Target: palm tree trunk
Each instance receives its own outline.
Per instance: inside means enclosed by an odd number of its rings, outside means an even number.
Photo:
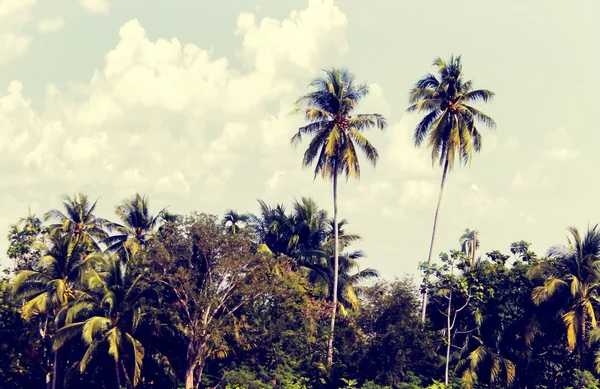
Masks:
[[[449,165],[449,160],[447,156],[444,165],[439,195],[437,206],[434,219],[432,234],[428,258],[427,265],[430,265],[433,249],[436,231],[438,217],[444,188],[445,181]],[[428,299],[428,281],[426,278],[425,282],[425,286],[422,301],[422,305],[421,320],[423,324],[426,319],[426,311]]]
[[[452,289],[450,289],[448,304],[447,315],[447,324],[446,328],[447,332],[447,344],[446,351],[445,372],[445,387],[448,388],[449,374],[450,353],[451,349],[451,316],[452,294]]]
[[[334,265],[333,300],[333,307],[331,319],[330,335],[328,343],[327,360],[328,365],[331,366],[333,361],[333,347],[335,324],[337,309],[338,295],[337,297],[338,289],[339,251],[337,212],[338,214],[337,203],[337,181],[338,175],[337,170],[334,170],[333,177],[333,193],[334,213],[333,217],[334,231]]]
[[[60,361],[59,352],[61,351],[57,350],[54,353],[53,373],[52,384],[52,389],[58,389],[61,387],[60,382],[60,378],[58,377],[59,373],[59,366],[58,366]]]
[[[475,233],[474,235],[473,247],[472,252],[472,267],[476,266],[475,265],[476,257],[476,252],[477,238]]]
[[[119,368],[119,364],[117,360],[115,360],[114,363],[115,370],[116,376],[115,374],[116,380],[116,385],[117,389],[121,389],[120,373]]]

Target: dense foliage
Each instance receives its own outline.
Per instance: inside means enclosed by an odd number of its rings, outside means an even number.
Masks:
[[[591,387],[597,380],[594,376],[598,363],[596,309],[600,248],[600,235],[595,227],[583,234],[573,228],[570,246],[553,246],[547,258],[538,258],[524,241],[512,243],[509,255],[498,251],[488,252],[485,259],[473,257],[475,243],[465,244],[466,236],[477,240],[469,229],[457,242],[459,249],[440,256],[440,264],[422,265],[429,280],[423,287],[429,288],[429,321],[422,327],[419,312],[419,289],[409,278],[365,283],[379,276],[375,270],[357,266],[364,253],[347,249],[360,242],[360,236],[347,232],[348,220],[340,222],[340,300],[335,337],[335,364],[326,364],[333,287],[332,220],[312,199],[297,200],[289,211],[282,204],[270,206],[261,201],[258,216],[228,210],[223,218],[204,214],[149,216],[148,200],[137,195],[125,201],[131,208],[116,207],[118,217],[127,220],[122,212],[131,212],[130,227],[116,229],[113,221],[95,216],[93,204],[81,193],[62,204],[72,218],[67,223],[57,211],[45,224],[32,214],[15,224],[23,236],[12,236],[9,252],[14,254],[16,269],[0,280],[1,379],[3,387],[110,388],[116,387],[159,388],[207,387],[240,388],[414,388],[443,386],[447,368],[448,386],[538,388]]]

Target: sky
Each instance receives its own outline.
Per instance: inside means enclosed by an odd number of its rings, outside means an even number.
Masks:
[[[482,2],[474,0],[447,1],[345,0],[246,0],[215,2],[189,0],[0,0],[0,236],[6,236],[8,226],[27,214],[28,206],[39,215],[62,204],[59,195],[82,191],[99,200],[98,216],[112,218],[115,205],[134,192],[146,193],[155,212],[165,207],[176,213],[195,211],[221,215],[229,208],[257,213],[257,199],[290,205],[303,196],[313,197],[322,207],[332,210],[331,183],[313,179],[312,170],[301,166],[303,146],[293,149],[289,140],[302,121],[287,115],[297,97],[307,91],[309,81],[331,66],[348,67],[360,81],[370,82],[371,92],[357,110],[385,115],[390,126],[383,131],[373,130],[367,135],[381,155],[374,169],[363,160],[362,179],[339,185],[339,214],[350,221],[348,229],[364,238],[355,248],[364,250],[367,256],[360,266],[377,268],[385,279],[417,273],[418,262],[426,261],[442,169],[432,163],[427,150],[414,148],[411,135],[420,116],[406,113],[409,89],[422,75],[435,70],[431,65],[436,56],[462,55],[464,76],[497,95],[491,103],[477,106],[497,121],[497,131],[483,130],[483,148],[470,167],[458,167],[449,174],[443,198],[434,253],[459,248],[458,239],[465,228],[480,230],[481,254],[497,249],[509,254],[510,242],[526,239],[540,255],[556,243],[566,243],[566,226],[582,228],[600,221],[597,198],[600,184],[594,173],[600,161],[597,110],[600,105],[597,40],[600,28],[594,17],[600,13],[600,1],[527,1]],[[7,241],[1,239],[0,252],[5,264]]]

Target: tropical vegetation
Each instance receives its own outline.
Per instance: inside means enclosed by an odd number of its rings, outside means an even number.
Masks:
[[[369,88],[346,69],[331,68],[312,82],[292,113],[302,115],[307,123],[293,131],[292,144],[310,138],[301,163],[332,183],[333,207],[324,207],[309,197],[298,198],[285,205],[258,200],[257,213],[226,209],[221,216],[198,212],[180,215],[152,208],[147,195],[135,194],[114,207],[114,217],[97,214],[98,200],[81,193],[62,196],[58,207],[38,217],[31,211],[9,227],[7,256],[11,265],[0,279],[0,387],[5,388],[99,389],[116,388],[338,389],[549,388],[597,388],[600,384],[600,228],[591,225],[584,231],[569,226],[566,245],[557,244],[539,257],[524,239],[482,254],[479,247],[485,233],[468,227],[451,248],[432,261],[439,210],[447,174],[459,160],[467,165],[482,145],[479,123],[495,129],[495,121],[473,105],[477,102],[489,102],[495,94],[464,78],[460,56],[434,60],[438,75],[426,74],[410,91],[408,111],[424,114],[414,131],[415,146],[426,145],[443,170],[428,257],[421,262],[422,279],[382,279],[378,270],[368,266],[368,254],[361,250],[361,227],[342,217],[338,205],[338,179],[360,178],[361,157],[375,166],[380,154],[364,133],[370,128],[386,129],[386,119],[378,113],[356,113]]]

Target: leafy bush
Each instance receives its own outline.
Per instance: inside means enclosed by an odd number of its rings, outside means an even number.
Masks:
[[[573,384],[572,389],[599,389],[600,385],[600,381],[590,372],[586,370],[584,371],[579,370],[575,369],[573,373]]]

